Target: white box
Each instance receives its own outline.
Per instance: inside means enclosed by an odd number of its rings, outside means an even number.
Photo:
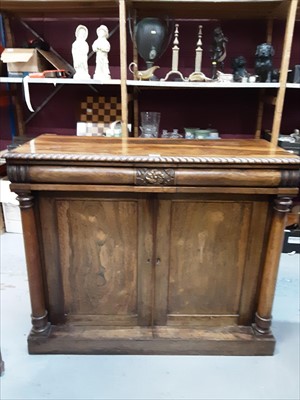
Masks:
[[[17,195],[16,193],[10,191],[10,181],[5,177],[0,180],[0,201],[2,204],[3,213],[4,217],[5,228],[6,232],[15,233],[23,233],[22,228],[21,217],[18,200],[16,199]]]
[[[20,211],[19,206],[17,205],[12,204],[8,203],[2,203],[3,215],[4,215],[5,231],[11,233],[22,233],[22,227]]]

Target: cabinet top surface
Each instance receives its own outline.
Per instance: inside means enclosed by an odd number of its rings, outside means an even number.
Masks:
[[[223,139],[219,140],[153,139],[130,138],[116,139],[97,137],[58,136],[50,134],[46,134],[38,137],[10,152],[6,153],[5,157],[9,163],[16,161],[37,162],[54,161],[85,162],[122,163],[172,163],[187,164],[191,163],[204,164],[292,164],[300,164],[300,158],[264,140],[258,139],[247,139],[233,140]]]

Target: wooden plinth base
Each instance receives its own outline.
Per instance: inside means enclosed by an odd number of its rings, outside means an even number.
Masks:
[[[52,326],[48,333],[42,335],[30,334],[28,338],[28,348],[30,354],[113,354],[192,355],[273,355],[275,346],[275,340],[272,334],[262,335],[255,332],[252,327],[228,327],[200,329],[158,326],[153,328],[142,327],[106,328],[87,326],[78,326],[64,325],[62,326]]]

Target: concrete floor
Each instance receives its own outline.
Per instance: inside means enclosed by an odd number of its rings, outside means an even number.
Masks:
[[[30,328],[30,307],[23,246],[22,235],[6,233],[0,236],[1,248],[1,349],[5,364],[5,373],[0,379],[1,390],[0,395],[1,400],[24,399],[38,400],[43,399],[71,399],[140,399],[221,399],[240,400],[244,399],[295,400],[300,399],[299,378],[299,256],[282,255],[273,315],[273,332],[277,340],[276,352],[274,356],[268,357],[170,356],[100,356],[28,355],[26,338]]]

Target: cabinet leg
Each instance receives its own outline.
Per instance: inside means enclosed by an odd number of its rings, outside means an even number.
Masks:
[[[279,264],[284,236],[284,231],[287,213],[288,213],[292,204],[292,199],[285,197],[275,199],[274,210],[269,238],[267,246],[267,253],[265,261],[259,298],[258,307],[255,317],[254,329],[261,334],[266,334],[270,333],[270,330],[272,318],[271,314],[275,291]]]
[[[32,320],[32,333],[38,334],[46,332],[49,328],[50,324],[48,321],[48,313],[45,307],[44,289],[40,255],[39,248],[39,241],[34,210],[34,198],[30,192],[18,193],[18,199],[20,204],[25,250],[27,269],[28,275],[32,314],[31,316]]]

